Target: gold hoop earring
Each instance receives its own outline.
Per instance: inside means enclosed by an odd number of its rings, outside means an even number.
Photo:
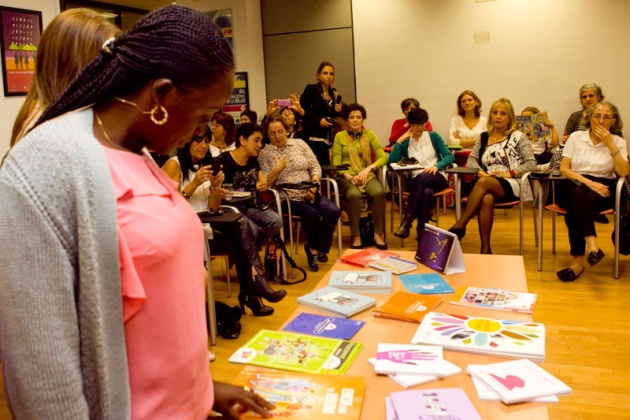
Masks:
[[[153,108],[150,113],[150,118],[153,123],[159,126],[161,126],[165,124],[168,120],[168,112],[163,106],[156,104]],[[156,115],[158,112],[162,112],[164,116],[162,120],[157,120]]]

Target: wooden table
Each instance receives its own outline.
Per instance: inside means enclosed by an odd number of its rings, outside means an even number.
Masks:
[[[365,346],[346,374],[365,377],[366,387],[361,419],[385,419],[385,397],[393,392],[405,390],[387,376],[376,375],[367,360],[375,356],[378,343],[409,343],[419,324],[373,317],[370,309],[351,318],[366,321],[366,325],[353,337],[352,341],[362,342]],[[512,419],[537,420],[549,418],[546,404],[536,403],[526,403],[507,406],[500,402],[480,401],[469,375],[465,372],[468,364],[484,364],[505,361],[510,359],[450,351],[444,351],[445,359],[462,368],[463,372],[454,376],[414,387],[409,389],[447,388],[452,387],[463,388],[483,419],[502,419],[508,417]],[[521,256],[465,254],[466,272],[442,277],[455,289],[461,285],[500,288],[526,292],[527,286],[523,261]],[[434,311],[447,313],[486,316],[494,318],[527,321],[532,319],[531,315],[454,305],[448,303],[449,295],[443,295],[443,300]],[[331,271],[365,270],[360,268],[337,262],[314,289],[327,285]],[[297,309],[288,319],[292,319],[303,311],[318,313],[313,309],[298,305]],[[401,259],[413,260],[415,253],[410,251],[399,251]],[[406,289],[394,274],[393,292]],[[378,299],[377,305],[382,305],[390,295],[369,295]],[[412,273],[434,273],[434,271],[420,264],[418,270]],[[345,254],[356,252],[356,250],[348,250]]]

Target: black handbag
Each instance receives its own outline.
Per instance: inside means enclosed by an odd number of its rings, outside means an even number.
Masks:
[[[366,216],[361,218],[359,222],[359,226],[362,246],[366,247],[374,245],[374,220],[371,213]]]

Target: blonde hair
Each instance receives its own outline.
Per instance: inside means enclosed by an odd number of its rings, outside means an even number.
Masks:
[[[42,34],[37,52],[35,69],[29,91],[14,123],[11,139],[11,146],[15,145],[25,134],[39,116],[55,99],[61,95],[83,68],[97,56],[104,42],[121,31],[116,26],[94,11],[86,8],[77,8],[64,11],[55,17],[46,28]]]
[[[496,106],[500,105],[504,105],[508,111],[508,115],[510,120],[506,129],[504,132],[506,135],[510,135],[516,128],[516,122],[515,113],[512,105],[510,100],[506,98],[501,98],[496,100],[492,103],[488,117],[487,124],[487,132],[491,133],[493,129],[492,117],[492,113]]]

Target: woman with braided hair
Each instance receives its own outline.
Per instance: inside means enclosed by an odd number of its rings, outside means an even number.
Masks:
[[[199,219],[171,181],[147,156],[147,149],[165,154],[203,132],[213,113],[220,109],[233,89],[234,56],[219,29],[204,15],[182,6],[169,5],[146,15],[130,30],[107,42],[100,53],[44,112],[32,130],[12,149],[0,171],[0,246],[3,250],[0,260],[0,352],[5,389],[14,418],[169,418],[206,419],[212,409],[231,419],[238,418],[240,410],[251,409],[266,418],[271,405],[250,390],[212,381],[209,371],[204,307],[203,236]]]

